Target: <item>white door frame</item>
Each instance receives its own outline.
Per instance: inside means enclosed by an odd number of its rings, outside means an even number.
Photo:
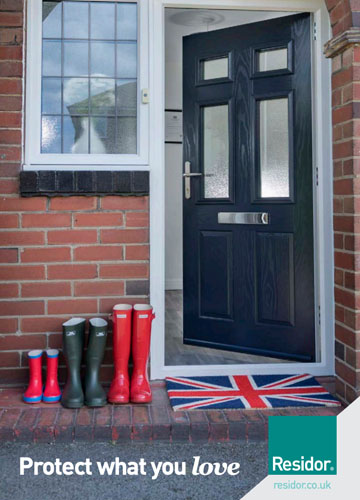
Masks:
[[[168,376],[187,376],[221,374],[225,375],[240,374],[278,374],[309,373],[315,375],[334,375],[334,308],[332,206],[332,143],[331,120],[331,63],[323,56],[323,46],[331,37],[330,21],[324,0],[150,0],[149,30],[150,34],[150,129],[150,290],[151,302],[156,312],[156,319],[153,323],[153,332],[151,346],[151,379],[162,379]],[[311,12],[316,26],[317,36],[313,43],[313,86],[314,218],[315,271],[316,311],[321,311],[321,321],[319,321],[317,350],[321,355],[320,361],[312,363],[285,363],[226,365],[209,365],[165,366],[165,173],[164,144],[165,140],[164,123],[165,97],[165,53],[164,49],[165,33],[164,7],[183,8],[203,8],[277,11],[281,12]]]

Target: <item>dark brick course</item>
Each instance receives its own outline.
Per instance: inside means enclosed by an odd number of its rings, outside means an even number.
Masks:
[[[20,174],[20,192],[23,197],[35,196],[92,195],[130,195],[137,196],[149,194],[149,171],[22,171]]]

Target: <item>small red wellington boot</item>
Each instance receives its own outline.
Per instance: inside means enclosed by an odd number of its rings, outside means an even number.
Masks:
[[[42,350],[33,350],[28,353],[29,367],[29,384],[27,389],[23,396],[24,402],[31,404],[41,402],[42,398],[42,392],[43,388],[42,383],[42,370],[41,366],[42,356]]]
[[[134,306],[133,316],[132,343],[133,372],[131,379],[130,400],[134,403],[149,403],[152,399],[152,395],[147,372],[147,366],[149,355],[150,347],[151,329],[152,321],[155,317],[152,306],[142,304],[138,304]]]
[[[42,398],[44,403],[54,403],[58,402],[61,398],[61,393],[58,382],[58,363],[59,351],[56,349],[49,349],[46,351],[47,357],[47,375],[44,393]]]
[[[129,381],[128,366],[130,353],[131,335],[132,305],[124,304],[119,304],[114,306],[112,319],[113,321],[113,347],[114,375],[107,398],[110,403],[120,404],[129,402]]]

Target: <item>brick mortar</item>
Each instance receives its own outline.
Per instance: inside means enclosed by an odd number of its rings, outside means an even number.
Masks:
[[[233,440],[245,442],[262,441],[267,439],[267,418],[268,414],[280,416],[299,415],[299,410],[302,415],[337,415],[341,410],[327,408],[321,409],[313,407],[306,409],[276,409],[263,411],[259,410],[234,410],[230,411],[212,410],[211,414],[214,418],[210,418],[210,412],[204,412],[206,419],[203,423],[208,432],[201,432],[201,440],[205,442],[221,442]],[[53,408],[55,415],[53,422],[50,427],[39,425],[45,408],[20,410],[16,422],[7,427],[1,427],[1,419],[9,409],[0,407],[0,441],[37,442],[39,430],[50,430],[50,432],[44,432],[50,442],[57,441],[58,437],[57,429],[60,425],[60,408]],[[127,441],[152,441],[157,440],[156,430],[160,428],[168,428],[166,439],[171,442],[183,441],[178,432],[177,424],[171,421],[173,415],[177,415],[171,409],[162,414],[161,420],[155,417],[150,407],[146,407],[147,421],[139,422],[134,420],[134,408],[145,408],[139,406],[130,408],[131,422],[125,426],[129,431]],[[108,429],[106,436],[115,436],[118,426],[114,421],[115,405],[109,413],[109,423],[96,425],[96,418],[99,410],[91,411],[91,423],[78,425],[79,410],[65,410],[73,413],[72,422],[68,425],[62,425],[61,433],[67,434],[67,440],[61,439],[61,442],[78,442],[77,436],[79,431],[87,436],[86,441],[109,441],[108,437],[104,438],[102,432],[96,432],[100,429]],[[187,417],[182,424],[185,441],[192,442],[199,442],[199,427],[200,423],[192,422],[189,416],[190,412],[184,412]],[[18,425],[24,412],[37,411],[37,416],[31,429]],[[164,433],[158,438],[164,441]],[[116,443],[117,439],[113,437],[112,441]],[[23,430],[30,431],[23,434]]]

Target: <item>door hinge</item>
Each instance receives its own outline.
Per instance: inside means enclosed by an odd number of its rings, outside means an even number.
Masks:
[[[321,325],[321,307],[319,304],[318,309],[318,321],[320,327]]]
[[[316,186],[319,186],[319,169],[317,166],[315,169],[315,178]]]
[[[313,40],[316,41],[317,41],[317,24],[314,20],[313,27]]]

